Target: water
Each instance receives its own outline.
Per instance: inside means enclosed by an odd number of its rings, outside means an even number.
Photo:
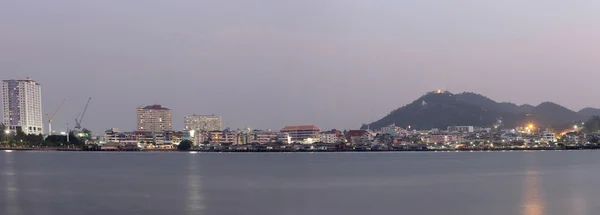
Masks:
[[[523,152],[353,153],[143,153],[29,152],[0,152],[0,214],[15,215],[68,215],[143,214],[147,215],[182,214],[232,215],[237,214],[267,215],[364,214],[396,214],[427,215],[438,214],[485,215],[565,215],[600,214],[600,204],[595,203],[600,197],[600,151]]]

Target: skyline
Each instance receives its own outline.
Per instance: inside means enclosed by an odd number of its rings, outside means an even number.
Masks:
[[[600,107],[600,103],[594,94],[596,81],[600,79],[600,65],[596,62],[600,52],[600,43],[594,43],[600,34],[600,2],[572,1],[510,1],[484,3],[466,0],[449,2],[419,1],[386,2],[304,1],[300,2],[258,1],[251,3],[243,2],[143,1],[117,2],[82,2],[71,0],[59,0],[51,2],[12,1],[0,8],[0,79],[22,79],[30,77],[42,85],[44,113],[52,113],[63,98],[67,100],[52,122],[57,131],[67,121],[72,128],[77,114],[83,110],[88,97],[93,97],[83,125],[96,133],[112,127],[132,131],[136,126],[135,110],[137,106],[160,104],[173,110],[173,123],[176,130],[182,130],[184,117],[193,114],[223,116],[223,127],[242,128],[246,127],[278,130],[287,125],[313,124],[325,129],[351,129],[376,120],[432,90],[441,89],[455,93],[465,91],[483,94],[497,101],[536,105],[545,101],[551,101],[576,111],[586,107]]]

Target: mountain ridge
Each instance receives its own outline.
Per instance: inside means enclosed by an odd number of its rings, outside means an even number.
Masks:
[[[596,115],[600,115],[600,109],[594,108],[585,108],[579,111],[574,111],[556,103],[552,102],[543,102],[536,106],[525,104],[519,105],[509,102],[498,102],[480,94],[469,92],[465,92],[454,94],[444,91],[435,91],[427,93],[410,103],[394,110],[379,120],[363,125],[363,129],[368,126],[372,129],[376,129],[393,124],[402,127],[406,127],[410,126],[416,129],[428,129],[437,128],[444,129],[448,126],[457,125],[469,125],[481,127],[491,127],[499,122],[502,122],[501,126],[509,128],[530,123],[545,127],[560,126],[586,120],[590,117]]]

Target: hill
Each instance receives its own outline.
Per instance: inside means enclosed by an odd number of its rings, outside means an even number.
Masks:
[[[393,111],[381,119],[373,122],[369,125],[371,129],[377,129],[392,124],[403,127],[411,126],[416,129],[428,129],[437,128],[444,129],[448,126],[457,125],[468,125],[482,127],[491,127],[496,123],[498,119],[502,119],[503,125],[509,128],[514,127],[532,122],[539,126],[547,127],[554,126],[561,126],[588,119],[591,113],[593,115],[600,114],[600,109],[587,108],[578,112],[573,111],[567,108],[552,102],[544,102],[537,106],[525,105],[517,105],[513,103],[505,102],[497,102],[489,98],[479,94],[467,92],[458,94],[437,91],[428,93],[412,102]]]
[[[593,116],[600,116],[600,109],[594,108],[593,108],[587,107],[589,108],[585,108],[577,112],[582,116],[586,116],[584,117],[589,118]]]

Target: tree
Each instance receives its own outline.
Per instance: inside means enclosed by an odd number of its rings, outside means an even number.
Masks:
[[[587,120],[584,124],[584,131],[589,134],[594,133],[596,133],[600,131],[600,116],[592,116],[591,118]]]
[[[19,126],[15,128],[17,129],[16,130],[15,139],[17,142],[23,142],[27,135],[25,134],[20,126]]]
[[[69,132],[69,141],[67,141],[67,136],[65,135],[50,135],[44,140],[42,145],[45,146],[53,147],[64,146],[83,146],[84,144],[85,143],[75,136],[74,136],[73,132]]]
[[[0,141],[4,141],[6,140],[6,136],[7,134],[5,133],[6,127],[3,123],[0,123]]]
[[[185,140],[181,141],[177,147],[178,150],[182,151],[186,151],[190,150],[193,144],[193,142],[189,140]]]
[[[92,136],[92,132],[88,129],[87,128],[83,128],[80,133],[79,137],[85,141],[90,141]]]

